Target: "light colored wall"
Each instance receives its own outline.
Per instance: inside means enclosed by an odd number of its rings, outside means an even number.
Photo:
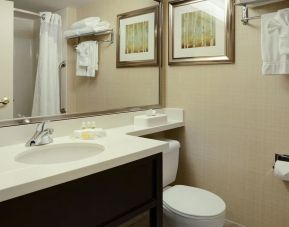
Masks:
[[[236,27],[236,64],[232,65],[172,67],[167,67],[167,78],[166,91],[167,106],[184,108],[186,112],[186,130],[180,130],[175,133],[168,133],[169,137],[181,139],[182,147],[178,182],[207,189],[220,195],[226,201],[228,218],[251,227],[288,227],[289,219],[288,213],[289,207],[289,185],[275,178],[272,173],[273,156],[275,152],[289,153],[289,76],[278,76],[266,77],[261,75],[260,38],[260,21],[252,22],[252,26],[244,26],[239,22],[241,9],[237,8]],[[274,11],[282,7],[289,7],[289,3],[287,2],[257,10],[256,14]],[[106,77],[112,81],[114,76],[119,76],[118,72]],[[113,46],[114,51],[106,52],[100,57],[115,53],[115,46]],[[138,76],[139,69],[131,69],[131,76],[134,72]],[[115,85],[122,82],[116,80]],[[107,7],[112,4],[107,3]]]
[[[70,94],[74,95],[76,104],[72,110],[76,110],[73,112],[85,112],[98,111],[136,106],[153,105],[159,103],[159,78],[158,67],[138,68],[130,68],[116,69],[116,41],[115,39],[115,43],[111,45],[104,43],[100,45],[100,50],[99,59],[100,57],[99,69],[96,78],[80,78],[75,76],[75,71],[71,74],[73,82],[71,84]],[[78,19],[82,19],[86,17],[94,16],[98,16],[105,20],[110,22],[116,34],[117,28],[117,15],[123,13],[157,4],[151,0],[97,0],[78,9],[77,11]],[[73,64],[73,69],[76,67]]]
[[[36,73],[37,65],[36,52],[38,52],[37,44],[39,40],[37,36],[39,35],[39,30],[37,25],[34,19],[30,19],[18,17],[14,17],[14,71],[13,80],[14,86],[14,118],[19,118],[19,115],[31,116],[33,101],[34,90]]]
[[[289,184],[281,181],[273,176],[272,169],[275,152],[289,154],[289,76],[261,76],[260,20],[250,22],[251,26],[243,26],[240,20],[241,8],[237,7],[236,26],[236,63],[229,65],[213,65],[178,67],[167,67],[166,90],[167,107],[180,107],[185,109],[186,128],[167,135],[173,138],[178,138],[182,143],[180,166],[178,174],[178,183],[201,187],[216,193],[224,199],[227,205],[227,214],[228,218],[250,227],[289,227]],[[288,1],[251,11],[252,15],[270,12],[285,7],[289,7]]]

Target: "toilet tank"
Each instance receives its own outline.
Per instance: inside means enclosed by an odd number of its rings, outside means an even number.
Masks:
[[[165,187],[172,183],[176,180],[177,170],[178,170],[179,156],[180,144],[178,141],[174,140],[165,139],[161,139],[159,140],[164,141],[169,143],[169,149],[163,152],[163,187]]]

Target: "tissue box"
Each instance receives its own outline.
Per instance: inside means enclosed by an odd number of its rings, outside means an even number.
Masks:
[[[144,128],[149,127],[154,127],[167,124],[168,122],[168,118],[166,114],[158,114],[154,116],[149,116],[145,115],[137,116],[134,117],[134,126],[136,127],[140,127]]]

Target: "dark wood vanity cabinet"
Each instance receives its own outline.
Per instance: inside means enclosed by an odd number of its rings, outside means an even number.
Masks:
[[[158,154],[153,156],[130,163],[85,177],[59,185],[19,197],[6,201],[0,203],[0,227],[78,227],[117,226],[150,209],[150,226],[158,227],[162,227],[162,154]]]

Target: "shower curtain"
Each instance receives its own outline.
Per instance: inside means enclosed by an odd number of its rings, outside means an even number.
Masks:
[[[43,12],[45,13],[40,13],[41,17],[40,35],[39,54],[38,64],[35,85],[33,105],[32,116],[42,116],[55,115],[60,114],[60,102],[59,85],[60,87],[59,78],[59,65],[62,59],[62,27],[61,16],[47,12]]]

